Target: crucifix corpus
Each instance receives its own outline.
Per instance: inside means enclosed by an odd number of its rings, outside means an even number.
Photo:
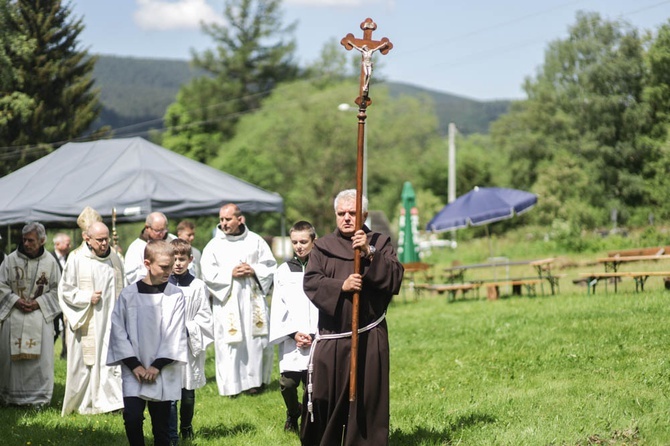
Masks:
[[[380,40],[373,40],[372,33],[377,27],[376,23],[369,17],[359,26],[363,32],[363,38],[356,38],[353,34],[349,33],[341,40],[341,44],[348,50],[355,49],[361,53],[361,70],[359,88],[359,96],[355,102],[359,107],[358,117],[357,160],[356,193],[356,230],[362,229],[362,199],[364,159],[364,152],[366,109],[371,103],[369,96],[369,89],[373,68],[372,57],[374,52],[378,51],[385,56],[393,48],[393,44],[385,37]],[[353,293],[352,310],[352,334],[350,360],[350,375],[349,398],[351,402],[356,401],[358,349],[359,307],[360,290]],[[354,258],[354,273],[361,273],[361,255],[360,248],[356,248]]]

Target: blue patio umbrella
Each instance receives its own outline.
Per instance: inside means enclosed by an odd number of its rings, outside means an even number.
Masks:
[[[493,187],[493,188],[476,187],[471,191],[459,197],[451,203],[447,205],[431,219],[427,226],[427,231],[440,232],[472,226],[479,226],[507,219],[531,209],[537,202],[537,195],[529,192],[514,189]]]

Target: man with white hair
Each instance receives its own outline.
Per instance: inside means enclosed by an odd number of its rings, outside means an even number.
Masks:
[[[71,240],[70,236],[62,232],[59,232],[53,237],[54,249],[51,253],[58,262],[61,273],[65,267],[71,248]],[[54,331],[55,329],[54,343],[64,329],[65,323],[61,312],[54,320]],[[62,344],[61,358],[65,359],[67,355],[67,348],[64,331],[61,338]]]
[[[61,311],[58,304],[57,290],[60,273],[57,261],[44,247],[46,240],[45,227],[39,223],[29,223],[24,226],[22,233],[23,240],[16,250],[10,254],[0,266],[0,404],[44,406],[50,403],[53,394],[54,378],[53,318]]]
[[[111,325],[111,316],[118,297],[125,284],[123,265],[114,250],[110,248],[109,229],[103,222],[94,222],[83,232],[84,244],[70,255],[59,284],[59,302],[67,321],[66,327],[68,348],[67,353],[67,376],[62,411],[63,416],[75,411],[84,414],[93,414],[109,412],[123,408],[121,370],[119,366],[107,366],[106,361]]]
[[[153,240],[165,240],[168,235],[168,221],[166,216],[160,212],[152,212],[147,217],[145,221],[145,225],[139,237],[131,243],[126,252],[125,257],[124,269],[128,285],[134,283],[145,277],[147,273],[144,263],[144,251],[148,241]]]
[[[403,268],[397,257],[388,235],[371,231],[364,225],[358,230],[356,190],[350,189],[339,193],[334,202],[337,229],[332,233],[316,240],[304,273],[303,287],[306,295],[319,310],[318,334],[313,342],[308,389],[308,403],[303,409],[301,440],[303,445],[385,446],[389,441],[389,352],[388,333],[385,314],[392,297],[399,292],[403,275]],[[356,399],[355,405],[349,401],[352,316],[354,292],[359,294],[359,326]],[[367,199],[363,196],[361,200],[361,221],[367,218]],[[356,254],[361,256],[361,272],[354,272],[353,267]]]

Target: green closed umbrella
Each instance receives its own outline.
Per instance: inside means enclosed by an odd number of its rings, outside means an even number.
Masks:
[[[400,220],[398,248],[398,257],[401,263],[419,262],[418,220],[418,210],[416,207],[416,196],[414,191],[410,182],[405,182],[403,188],[401,195],[402,205]]]

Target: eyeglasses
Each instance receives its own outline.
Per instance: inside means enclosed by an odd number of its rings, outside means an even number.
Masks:
[[[146,228],[153,230],[152,231],[158,234],[166,233],[167,231],[167,229],[166,228],[160,229],[156,229],[149,226],[149,227]]]
[[[99,243],[102,244],[107,242],[107,243],[111,240],[108,238],[91,238],[91,240],[94,240]]]

